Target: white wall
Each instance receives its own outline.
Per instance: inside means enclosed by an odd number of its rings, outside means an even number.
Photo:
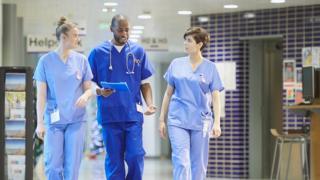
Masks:
[[[54,25],[60,16],[65,16],[71,20],[77,22],[81,21],[87,23],[87,36],[82,38],[84,46],[85,52],[88,53],[92,47],[107,39],[111,39],[111,34],[108,29],[99,29],[99,23],[109,22],[114,14],[115,13],[103,13],[101,10],[103,6],[103,1],[99,0],[70,0],[66,1],[62,0],[29,0],[25,1],[19,0],[1,0],[5,3],[16,3],[18,6],[17,15],[24,18],[24,35],[34,34],[41,35],[54,34],[56,26]],[[142,9],[143,5],[132,8],[131,1],[121,1],[122,5],[123,5],[117,13],[122,13],[129,16],[129,18],[131,25],[140,24],[145,25],[145,28],[143,36],[148,37],[166,37],[168,40],[169,51],[178,52],[183,51],[183,41],[182,36],[185,30],[190,25],[190,18],[188,17],[174,16],[169,18],[165,13],[154,15],[152,20],[138,20],[135,16],[139,13],[134,13],[137,8]],[[126,9],[127,7],[131,9]]]

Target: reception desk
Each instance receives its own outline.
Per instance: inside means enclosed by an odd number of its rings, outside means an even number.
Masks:
[[[310,135],[310,172],[311,180],[319,180],[320,178],[320,126],[320,103],[313,103],[315,104],[305,105],[298,105],[288,106],[284,107],[287,108],[290,112],[298,114],[302,114],[304,115],[308,113],[309,115],[309,112],[311,116]]]

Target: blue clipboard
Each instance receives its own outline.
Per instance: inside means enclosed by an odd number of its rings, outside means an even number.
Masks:
[[[112,89],[118,91],[129,91],[129,89],[126,82],[111,82],[101,81],[101,83],[100,83],[103,88],[108,89]]]

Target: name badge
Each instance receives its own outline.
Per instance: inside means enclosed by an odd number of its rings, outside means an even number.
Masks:
[[[50,116],[51,116],[51,123],[54,123],[59,121],[60,119],[59,110],[55,110],[57,111],[52,112]]]
[[[142,105],[136,104],[136,108],[138,112],[143,113],[143,109]]]

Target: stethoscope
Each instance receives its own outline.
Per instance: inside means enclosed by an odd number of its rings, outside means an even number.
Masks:
[[[128,44],[129,49],[129,53],[127,53],[126,58],[126,67],[127,71],[126,74],[134,74],[135,66],[136,62],[138,65],[140,62],[135,56],[132,52],[131,47],[129,42],[126,42],[127,46]],[[110,61],[109,59],[109,70],[113,70],[112,63],[112,52],[111,54],[113,44],[111,42],[109,57]],[[130,70],[129,67],[129,59],[131,55],[132,59],[132,63],[133,61],[132,65],[133,64]]]

